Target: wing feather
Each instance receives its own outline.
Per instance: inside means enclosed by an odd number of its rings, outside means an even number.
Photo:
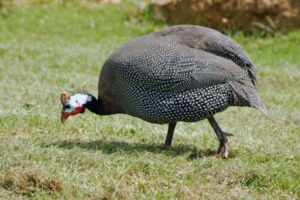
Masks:
[[[239,44],[238,44],[233,40],[227,36],[215,30],[206,27],[189,25],[177,25],[166,29],[159,32],[155,33],[156,36],[175,36],[179,43],[188,47],[197,49],[205,51],[231,60],[239,66],[245,70],[246,70],[254,85],[256,84],[256,78],[257,80],[255,69],[253,64],[249,57]]]
[[[252,84],[251,81],[255,82],[255,72],[252,63],[241,47],[228,37],[218,32],[211,29],[198,26],[173,26],[173,27],[139,38],[128,43],[115,52],[108,60],[107,65],[114,65],[116,74],[123,77],[127,81],[140,85],[148,89],[165,92],[183,91],[198,88],[206,87],[219,84],[223,84],[231,81],[235,81]]]

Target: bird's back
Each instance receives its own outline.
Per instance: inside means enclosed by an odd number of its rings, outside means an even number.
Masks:
[[[260,101],[256,94],[255,85],[256,79],[254,67],[247,55],[240,46],[226,36],[216,31],[204,27],[196,26],[183,25],[181,26],[174,26],[146,36],[138,38],[126,44],[113,53],[105,63],[102,69],[99,82],[99,97],[103,99],[107,98],[108,101],[114,100],[129,114],[139,117],[148,121],[159,123],[165,123],[177,121],[196,121],[223,110],[231,105],[252,106],[251,101],[259,101],[255,107],[259,107]],[[251,94],[254,98],[248,95],[248,90],[251,90]]]

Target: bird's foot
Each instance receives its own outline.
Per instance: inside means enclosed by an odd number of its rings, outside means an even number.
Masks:
[[[228,146],[227,142],[220,142],[220,143],[217,154],[213,157],[214,159],[225,158],[225,159],[228,158],[229,155],[228,150]]]

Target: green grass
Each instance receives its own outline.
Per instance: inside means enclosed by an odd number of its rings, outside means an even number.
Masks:
[[[100,69],[107,56],[122,44],[133,38],[153,31],[165,25],[150,21],[146,14],[141,14],[133,3],[122,3],[117,5],[100,5],[96,7],[83,6],[70,4],[58,5],[37,4],[24,6],[14,6],[7,9],[2,9],[0,17],[0,187],[0,199],[28,198],[37,199],[298,199],[300,195],[300,100],[300,31],[268,38],[261,38],[254,36],[246,37],[238,33],[232,36],[236,40],[244,47],[257,66],[259,81],[259,90],[270,113],[269,119],[254,109],[244,108],[232,108],[215,116],[225,131],[235,134],[230,139],[230,158],[226,160],[213,160],[212,155],[217,148],[218,142],[212,129],[205,120],[197,123],[179,123],[175,133],[172,150],[162,150],[167,128],[165,125],[154,125],[126,115],[97,116],[87,112],[83,115],[69,119],[64,126],[59,121],[61,108],[59,93],[64,90],[85,90],[97,95],[97,82]],[[60,189],[54,189],[48,184],[58,184]]]

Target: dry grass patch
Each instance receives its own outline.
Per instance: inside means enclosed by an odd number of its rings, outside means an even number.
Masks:
[[[63,190],[62,182],[55,177],[49,176],[40,171],[36,170],[21,170],[17,171],[10,171],[6,172],[3,176],[0,177],[0,186],[7,190],[12,191],[17,194],[30,196],[31,194],[36,192],[40,190],[51,193],[52,192],[59,192]]]

